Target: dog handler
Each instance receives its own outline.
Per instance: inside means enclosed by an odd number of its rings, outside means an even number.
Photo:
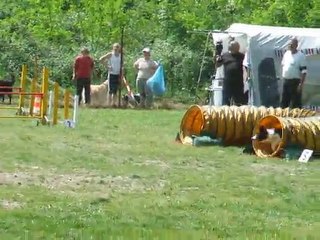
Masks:
[[[225,53],[221,56],[217,57],[216,67],[224,66],[224,70],[223,93],[223,105],[231,105],[231,100],[232,98],[236,105],[241,105],[246,104],[245,97],[243,91],[244,91],[243,72],[243,66],[244,54],[240,52],[240,46],[238,42],[233,40],[229,44],[229,52]]]
[[[158,66],[156,62],[151,59],[150,49],[149,48],[145,48],[141,51],[143,52],[143,57],[138,59],[134,64],[134,68],[138,71],[136,82],[136,85],[141,98],[140,101],[140,106],[144,108],[145,107],[151,108],[153,104],[153,94],[151,89],[149,89],[146,83],[149,78],[152,77],[156,70]]]
[[[121,47],[119,43],[114,43],[112,47],[112,51],[106,54],[99,59],[100,62],[107,65],[108,72],[109,88],[108,102],[110,106],[116,106],[117,97],[117,93],[119,89],[120,85],[120,81],[121,57]]]
[[[302,101],[301,103],[303,84],[304,84],[307,72],[306,61],[305,55],[300,51],[297,50],[298,44],[298,40],[295,38],[293,38],[290,43],[289,48],[284,55],[282,61],[282,76],[284,80],[281,105],[282,108],[286,108],[290,106],[290,102],[292,104],[292,108],[302,108]]]
[[[77,56],[74,62],[73,71],[73,75],[72,80],[75,81],[77,92],[77,94],[79,98],[79,105],[80,105],[82,98],[82,94],[83,88],[85,91],[85,102],[86,104],[90,104],[90,90],[91,80],[94,68],[94,62],[92,58],[89,54],[89,49],[85,47],[81,49],[81,55]]]

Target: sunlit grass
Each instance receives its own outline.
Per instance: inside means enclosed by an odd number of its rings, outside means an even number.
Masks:
[[[81,109],[79,116],[79,124],[76,129],[68,129],[61,126],[51,127],[41,126],[37,127],[35,121],[11,120],[0,120],[0,143],[1,152],[0,171],[0,239],[214,239],[218,238],[241,239],[315,239],[320,235],[319,160],[302,165],[295,161],[287,161],[276,159],[262,159],[242,154],[242,149],[234,147],[224,148],[218,146],[197,148],[178,144],[173,141],[178,130],[183,111],[145,111],[102,109]]]

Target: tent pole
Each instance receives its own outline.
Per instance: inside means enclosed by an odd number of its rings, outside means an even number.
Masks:
[[[202,61],[201,63],[199,75],[197,83],[197,89],[199,88],[199,84],[201,79],[203,68],[205,57],[205,56],[208,46],[209,39],[210,33],[208,33],[207,36],[205,47],[204,52],[202,57]]]
[[[121,105],[121,91],[122,85],[123,73],[124,75],[123,70],[123,52],[124,36],[124,26],[122,26],[121,29],[121,35],[120,52],[120,67],[119,82],[118,99],[118,106],[120,109]]]
[[[207,34],[218,33],[223,33],[228,34],[232,33],[237,34],[243,34],[243,32],[230,31],[224,30],[226,31],[222,30],[195,30],[191,31],[187,31],[187,33],[198,34],[205,34],[209,33]]]

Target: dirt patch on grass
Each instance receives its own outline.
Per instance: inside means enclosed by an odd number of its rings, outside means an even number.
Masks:
[[[4,199],[5,200],[0,200],[0,208],[6,209],[7,210],[11,210],[15,209],[20,208],[24,205],[23,204],[15,201],[12,201]]]
[[[277,173],[288,175],[295,175],[296,173],[299,169],[296,168],[292,166],[276,164],[262,164],[254,163],[256,164],[251,164],[251,170],[257,174],[260,175],[267,175]]]
[[[169,169],[169,165],[163,161],[157,160],[146,160],[146,161],[138,163],[134,163],[134,165],[141,166],[154,166],[158,167],[162,169]]]
[[[153,190],[158,190],[163,188],[166,182],[161,180],[153,182],[148,181],[136,175],[130,176],[119,176],[103,175],[87,172],[83,172],[68,174],[66,174],[33,172],[20,172],[12,173],[4,172],[0,173],[0,185],[8,185],[31,186],[40,186],[48,188],[48,189],[66,192],[105,192],[103,193],[112,192],[141,192]]]
[[[176,102],[169,100],[160,100],[162,101],[158,101],[154,102],[154,106],[153,109],[176,110],[186,110],[193,104],[187,104]],[[120,108],[121,109],[135,109],[137,110],[142,109],[138,106],[140,105],[135,106],[128,104],[130,105],[126,105],[122,104]],[[92,106],[88,106],[88,108],[99,109],[109,109],[118,108],[118,106],[114,107],[108,106],[94,106],[90,105]]]
[[[187,109],[190,105],[185,104],[172,101],[166,99],[166,100],[159,101],[155,103],[155,108],[158,109],[175,110],[183,110]]]

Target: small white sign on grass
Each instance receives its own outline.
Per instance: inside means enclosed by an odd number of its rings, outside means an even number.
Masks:
[[[304,163],[308,162],[311,157],[313,153],[313,150],[308,149],[304,149],[299,158],[298,161]]]

